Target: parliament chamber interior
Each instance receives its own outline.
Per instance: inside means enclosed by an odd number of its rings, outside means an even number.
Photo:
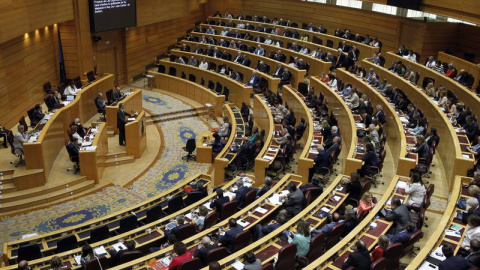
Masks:
[[[0,270],[86,269],[187,270],[207,269],[290,270],[480,269],[480,132],[477,118],[480,113],[480,1],[414,0],[182,0],[170,1],[148,0],[0,0],[0,109]]]

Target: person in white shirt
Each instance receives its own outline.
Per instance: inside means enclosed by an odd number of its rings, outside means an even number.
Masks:
[[[406,194],[410,195],[406,203],[408,206],[412,206],[414,204],[418,206],[422,204],[426,190],[426,189],[422,182],[420,174],[416,173],[413,173],[410,179],[410,182],[405,190]]]
[[[65,88],[64,93],[64,95],[77,95],[77,94],[81,89],[76,88],[75,84],[73,80],[72,79],[69,83],[69,85]]]
[[[202,69],[207,70],[208,68],[208,63],[205,58],[203,58],[201,64],[200,62],[199,68]]]
[[[15,154],[19,156],[20,156],[20,162],[22,162],[22,156],[24,152],[23,149],[23,144],[27,142],[28,142],[29,137],[28,133],[25,132],[25,127],[22,125],[18,125],[18,131],[14,136],[13,146]]]
[[[333,91],[337,91],[337,80],[335,76],[331,74],[329,75],[330,77],[330,82],[329,80],[328,84],[332,89]]]
[[[221,31],[220,35],[222,36],[226,36],[228,34],[228,30],[225,28]]]
[[[427,61],[425,65],[430,68],[435,68],[436,64],[436,63],[433,56],[430,56]]]
[[[409,50],[407,55],[403,56],[405,58],[412,61],[417,62],[416,56],[413,52],[412,50]]]
[[[462,247],[468,250],[470,246],[470,241],[473,239],[480,239],[480,216],[479,216],[475,214],[470,214],[468,218],[468,226],[464,234],[465,236],[461,245],[461,247]]]
[[[245,29],[245,23],[244,22],[240,22],[237,24],[237,28],[241,29]]]
[[[223,124],[218,132],[218,135],[221,137],[227,137],[229,135],[230,129],[230,125],[228,117],[225,116],[223,119],[224,123]]]
[[[265,39],[264,43],[269,45],[272,44],[273,41],[272,40],[270,35]]]

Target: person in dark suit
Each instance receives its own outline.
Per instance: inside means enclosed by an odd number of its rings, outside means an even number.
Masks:
[[[32,113],[30,121],[32,124],[36,124],[42,120],[45,115],[42,111],[41,108],[40,104],[36,104]]]
[[[339,136],[335,136],[334,138],[333,136],[333,143],[326,151],[329,156],[332,152],[338,153],[341,141],[341,138]]]
[[[367,128],[371,123],[372,125],[372,116],[368,114],[365,110],[361,110],[359,113],[362,119],[360,122],[364,124],[365,128]]]
[[[411,222],[409,222],[405,225],[405,229],[401,231],[394,235],[390,234],[387,234],[387,236],[392,244],[399,243],[405,245],[407,244],[410,237],[416,230],[416,228],[415,223]]]
[[[285,68],[284,67],[283,72],[280,78],[281,79],[279,84],[278,87],[280,89],[281,89],[283,85],[287,85],[291,83],[290,82],[292,75],[288,70],[289,69]]]
[[[119,88],[117,88],[113,91],[112,96],[112,100],[113,102],[122,100],[124,97],[123,93],[121,92]]]
[[[406,224],[410,221],[410,214],[408,208],[397,198],[392,198],[391,203],[392,210],[388,211],[387,212],[385,216],[386,220],[393,221],[393,226],[389,229],[389,234],[396,234],[398,233],[404,229]]]
[[[344,223],[345,227],[345,228],[342,234],[342,237],[344,237],[350,233],[355,227],[357,225],[356,216],[356,211],[353,209],[346,209],[345,212],[344,219],[340,221],[340,223]]]
[[[349,179],[343,182],[343,185],[344,183],[346,190],[347,195],[348,193],[347,200],[351,198],[356,200],[359,201],[361,196],[362,185],[360,181],[361,176],[357,173],[351,173]]]
[[[470,142],[474,142],[475,136],[478,134],[479,130],[479,126],[478,124],[473,117],[470,116],[466,117],[466,119],[467,124],[462,128],[465,130],[465,133],[468,138]]]
[[[264,182],[264,186],[258,190],[256,196],[259,197],[263,195],[270,190],[273,184],[271,177],[267,176],[266,175]]]
[[[45,102],[49,110],[55,109],[56,105],[57,107],[59,103],[60,105],[60,102],[57,96],[58,94],[58,92],[57,91],[53,91],[45,100]]]
[[[127,122],[126,118],[124,117],[129,116],[131,116],[132,115],[128,113],[123,110],[124,106],[123,102],[119,104],[119,109],[117,113],[117,127],[119,130],[119,145],[124,146],[126,142],[125,139],[125,126]]]
[[[467,261],[471,264],[476,267],[480,267],[480,241],[476,239],[472,239],[470,242],[470,252],[471,252],[466,258]]]
[[[243,179],[239,179],[236,181],[236,185],[238,189],[235,192],[236,195],[234,199],[237,203],[239,208],[241,208],[245,207],[245,197],[248,191],[249,193],[250,189],[251,188],[244,186]]]
[[[268,69],[267,65],[266,64],[265,65],[263,61],[259,61],[259,63],[257,67],[257,69],[258,71],[263,73],[267,73]]]
[[[311,182],[304,185],[303,185],[299,188],[302,192],[304,194],[306,193],[307,189],[312,188],[320,188],[321,190],[320,194],[321,193],[323,192],[323,187],[320,183],[320,179],[318,177],[314,176],[311,181]]]
[[[323,146],[319,145],[317,145],[317,147],[318,153],[314,159],[314,165],[313,170],[316,173],[321,173],[319,174],[326,173],[322,168],[328,168],[329,164],[329,156]],[[312,173],[313,176],[313,171]]]
[[[228,222],[230,228],[231,229],[227,230],[223,228],[221,229],[224,233],[224,235],[220,235],[219,237],[219,241],[227,250],[231,251],[233,247],[236,236],[243,231],[243,227],[237,224],[236,220],[232,218],[231,217]]]
[[[283,68],[281,64],[279,63],[277,67],[273,73],[272,72],[272,77],[279,78],[281,77],[283,70]]]
[[[217,188],[219,189],[216,189],[217,198],[210,204],[210,208],[215,208],[220,218],[221,216],[221,209],[224,204],[230,201],[230,199],[228,196],[224,196],[223,191],[221,188]]]
[[[202,243],[200,244],[198,249],[196,249],[193,256],[199,258],[202,262],[204,266],[207,266],[207,256],[208,252],[218,247],[218,244],[214,243],[213,244],[211,240],[208,236],[204,236],[202,239]]]
[[[383,111],[383,107],[381,105],[377,105],[376,107],[376,111],[374,115],[375,119],[376,117],[377,119],[382,125],[386,123],[386,119],[385,115]]]
[[[255,87],[257,86],[260,80],[260,78],[258,74],[255,72],[257,71],[253,71],[253,72],[249,80],[246,84],[246,86],[250,86]]]
[[[103,94],[101,93],[99,93],[95,100],[95,102],[97,109],[101,112],[105,112],[106,101],[103,98]]]
[[[247,57],[247,56],[246,54],[241,63],[241,64],[245,66],[249,67],[251,63],[250,59]]]
[[[289,183],[287,186],[289,193],[290,194],[280,196],[280,199],[286,199],[284,203],[285,207],[286,210],[294,215],[298,214],[303,208],[304,195],[300,189],[298,189],[294,183]]]
[[[469,223],[468,222],[468,218],[471,214],[475,214],[480,216],[480,210],[479,203],[478,199],[474,197],[471,197],[467,199],[466,204],[466,210],[462,215],[462,222],[465,224]]]
[[[377,166],[380,162],[380,161],[375,151],[375,148],[372,143],[367,143],[365,149],[366,147],[365,152],[366,152],[363,158],[362,157],[363,164],[359,172],[362,178],[363,177],[364,177],[368,171],[369,170],[373,167]]]
[[[176,226],[170,230],[165,229],[165,236],[168,237],[168,235],[173,234],[178,240],[178,236],[177,234],[180,228],[184,226],[189,224],[190,223],[185,223],[185,219],[183,215],[180,215],[176,217],[174,222]]]
[[[346,261],[344,262],[342,266],[342,270],[344,270],[350,267],[350,266],[354,267],[355,270],[368,270],[370,269],[371,261],[368,249],[366,248],[365,243],[361,240],[357,240],[353,248],[354,252],[350,254]]]
[[[202,48],[198,45],[197,44],[193,52],[197,54],[202,54],[203,52],[203,48]]]
[[[73,141],[69,142],[66,147],[67,149],[68,154],[72,157],[71,160],[73,162],[77,165],[75,169],[74,174],[76,174],[78,173],[80,169],[79,162],[79,153],[81,142],[79,142],[77,138],[74,138]]]
[[[449,244],[444,244],[442,248],[442,252],[446,259],[439,264],[439,270],[449,270],[453,269],[458,270],[467,270],[471,268],[472,266],[466,259],[458,256],[452,256],[454,255],[454,251],[453,247]]]

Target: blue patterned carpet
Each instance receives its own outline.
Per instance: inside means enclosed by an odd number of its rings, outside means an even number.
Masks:
[[[210,129],[202,120],[195,118],[187,118],[176,121],[167,122],[159,125],[164,137],[164,148],[160,156],[150,168],[130,186],[126,187],[114,186],[108,187],[94,194],[53,206],[12,217],[0,222],[0,242],[14,240],[23,235],[33,233],[46,233],[63,228],[80,224],[86,221],[100,217],[140,203],[146,199],[156,195],[167,189],[172,187],[181,180],[186,179],[198,173],[203,173],[208,170],[209,165],[191,162],[185,163],[181,159],[185,152],[179,146],[184,145],[189,138],[194,138],[198,134]],[[187,109],[192,107],[180,101],[167,95],[152,91],[143,90],[144,108],[153,114],[157,114]]]

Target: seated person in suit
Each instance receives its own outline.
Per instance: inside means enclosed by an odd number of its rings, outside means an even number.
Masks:
[[[464,131],[470,142],[474,142],[475,136],[478,135],[479,131],[479,126],[478,124],[472,116],[467,116],[466,119],[467,124],[463,126]]]
[[[95,98],[95,102],[97,109],[101,111],[101,112],[105,112],[106,101],[105,100],[102,93],[99,93],[97,97]]]
[[[266,176],[264,180],[264,186],[261,188],[257,190],[257,192],[256,196],[259,197],[263,195],[270,190],[273,184],[271,177],[267,176]]]
[[[312,169],[311,170],[310,174],[312,177],[314,173],[324,174],[327,173],[327,170],[323,168],[328,168],[330,163],[330,157],[322,145],[318,145],[316,146],[318,153],[314,159],[314,165]],[[302,190],[304,193],[306,192]]]
[[[458,256],[454,256],[454,251],[453,247],[449,244],[444,244],[442,248],[442,252],[446,259],[439,264],[439,270],[448,270],[452,269],[459,270],[467,270],[471,268],[472,266],[466,259]]]
[[[77,127],[77,132],[80,136],[80,137],[84,138],[86,134],[86,130],[81,123],[79,118],[75,118],[75,120],[70,124],[72,125],[76,125]]]
[[[173,245],[173,250],[176,255],[172,260],[168,267],[168,270],[176,270],[180,269],[180,265],[184,262],[192,258],[192,254],[188,253],[186,245],[182,242],[178,241]]]
[[[237,224],[236,220],[232,218],[230,218],[228,222],[230,230],[225,230],[227,229],[223,228],[220,229],[222,232],[219,237],[219,241],[227,250],[231,251],[233,247],[236,236],[243,231],[243,227]]]
[[[250,86],[255,87],[257,86],[260,80],[260,77],[258,76],[256,71],[254,71],[253,70],[252,75],[249,80],[246,84],[246,86]]]
[[[343,264],[342,266],[342,270],[344,270],[352,266],[354,269],[359,270],[366,270],[370,269],[371,261],[369,253],[369,251],[366,247],[364,242],[361,240],[357,240],[355,243],[353,248],[354,252],[351,253]]]
[[[30,120],[31,124],[33,125],[38,123],[42,120],[45,115],[42,111],[41,105],[40,104],[36,104],[31,116],[33,117]]]
[[[266,225],[257,224],[255,227],[254,232],[253,241],[257,240],[272,232],[286,222],[286,217],[283,212],[279,212],[279,213],[275,219],[271,221]]]
[[[416,138],[417,143],[415,144],[415,148],[414,148],[410,150],[414,153],[418,153],[419,158],[427,158],[430,154],[430,150],[428,145],[425,141],[425,139],[423,135],[417,135]]]
[[[243,256],[244,260],[244,270],[258,270],[262,268],[262,263],[260,259],[256,258],[254,253],[251,251],[249,251]]]
[[[354,209],[349,209],[345,210],[345,215],[343,216],[343,220],[340,220],[340,223],[344,223],[345,224],[345,228],[342,234],[342,237],[344,237],[350,233],[355,227],[357,225],[356,214]]]
[[[303,185],[299,188],[302,192],[304,195],[307,191],[307,189],[312,188],[318,188],[322,191],[319,192],[322,193],[323,191],[323,187],[320,183],[320,179],[316,176],[313,176],[311,182],[304,185]]]
[[[124,94],[121,92],[119,88],[115,88],[112,94],[112,100],[113,102],[122,100],[124,98]]]
[[[405,245],[407,244],[410,237],[417,229],[414,222],[409,221],[405,226],[404,230],[401,231],[393,235],[394,234],[387,234],[387,236],[392,244],[399,243]]]
[[[80,260],[82,267],[83,265],[84,270],[86,266],[89,261],[95,258],[95,255],[92,247],[87,243],[85,243],[82,247]]]
[[[238,179],[236,182],[237,190],[235,191],[235,195],[236,195],[234,199],[237,203],[239,208],[242,208],[246,206],[244,201],[245,199],[246,194],[251,190],[249,187],[244,186],[244,183],[242,179]]]
[[[480,267],[480,241],[477,239],[472,239],[470,242],[470,253],[466,258],[467,261],[471,264],[476,267]]]
[[[127,248],[126,250],[122,249],[117,252],[115,249],[111,248],[108,251],[110,254],[115,260],[118,266],[120,264],[120,260],[121,256],[129,252],[136,251],[136,246],[135,241],[131,240],[129,241],[127,241],[125,245]]]
[[[58,96],[58,92],[56,91],[52,91],[50,95],[45,99],[45,102],[49,110],[53,110],[57,106],[60,104],[60,100]]]
[[[214,138],[215,139],[207,144],[211,146],[212,146],[212,152],[215,154],[217,154],[223,150],[225,144],[222,142],[221,138],[217,132],[216,132],[212,135]]]
[[[75,169],[74,174],[76,174],[78,173],[80,169],[79,162],[79,152],[81,144],[81,141],[77,138],[73,138],[73,140],[67,144],[67,151],[70,157],[71,157],[71,161],[76,163],[76,165],[77,165]]]
[[[207,256],[208,252],[218,247],[218,244],[215,243],[211,241],[210,237],[206,236],[204,236],[203,238],[202,236],[201,244],[200,244],[198,249],[195,250],[194,257],[195,257],[199,258],[202,262],[204,266],[207,266]]]
[[[210,204],[210,208],[215,208],[217,212],[218,214],[219,212],[219,217],[221,217],[221,209],[224,204],[230,201],[230,199],[228,196],[224,196],[223,191],[221,188],[217,188],[215,192],[216,192],[217,196],[215,200]]]
[[[297,188],[297,186],[293,183],[289,183],[287,186],[289,192],[286,196],[281,194],[280,198],[281,200],[285,199],[284,206],[285,204],[285,209],[294,215],[298,214],[303,208],[304,195],[303,194],[301,190]]]
[[[392,198],[391,203],[392,210],[387,210],[385,217],[386,220],[393,221],[393,225],[390,229],[388,233],[394,235],[398,233],[403,230],[404,230],[405,226],[410,220],[410,213],[406,205],[402,204],[402,202],[397,198]]]
[[[64,265],[62,260],[57,256],[53,256],[51,260],[50,261],[50,270],[70,270],[71,268],[67,266]]]
[[[288,141],[288,137],[291,137],[289,133],[288,132],[287,128],[284,128],[281,130],[280,137],[274,140],[280,145],[283,145],[287,143]]]
[[[318,229],[312,229],[312,234],[315,235],[320,234],[318,233],[323,233],[325,236],[327,238],[329,234],[336,225],[339,224],[340,220],[340,214],[336,212],[335,212],[328,218],[330,222],[326,224],[322,227]]]
[[[174,222],[176,226],[170,230],[166,229],[165,230],[165,234],[168,238],[169,233],[175,235],[178,239],[178,235],[177,234],[180,228],[186,225],[188,225],[188,223],[185,223],[185,219],[183,215],[180,215],[176,217]]]
[[[177,242],[177,239],[175,235],[171,234],[169,234],[167,238],[167,241],[159,246],[160,247],[156,246],[149,248],[149,252],[152,253],[153,253],[162,249],[166,248],[166,247],[174,245],[175,242]]]

